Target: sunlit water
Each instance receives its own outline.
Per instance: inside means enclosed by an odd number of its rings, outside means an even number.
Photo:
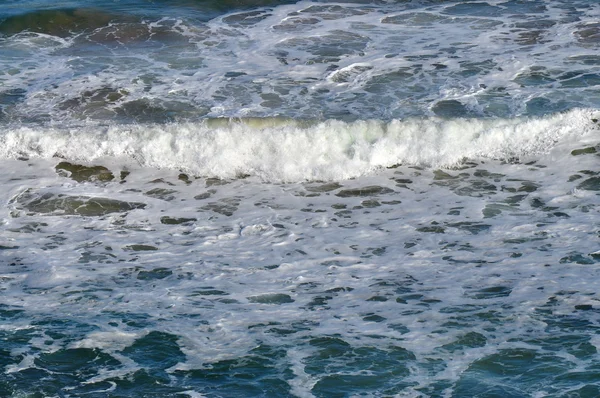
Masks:
[[[593,1],[318,1],[133,1],[53,2],[14,0],[0,6],[0,202],[0,397],[600,397],[600,125],[600,7]]]

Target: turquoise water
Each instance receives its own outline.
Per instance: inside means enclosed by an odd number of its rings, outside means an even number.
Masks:
[[[600,7],[593,1],[428,1],[356,0],[343,2],[253,0],[243,1],[10,1],[0,5],[0,378],[1,397],[600,397],[600,126]]]

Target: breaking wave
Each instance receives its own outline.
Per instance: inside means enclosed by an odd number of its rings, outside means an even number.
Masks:
[[[95,126],[71,128],[21,126],[6,130],[0,138],[0,158],[36,157],[58,157],[73,161],[92,162],[102,158],[113,158],[135,162],[144,167],[178,169],[195,175],[225,178],[253,175],[270,182],[288,182],[318,180],[343,180],[371,173],[379,169],[401,164],[429,167],[453,167],[466,160],[491,159],[524,160],[547,152],[561,141],[577,138],[598,130],[596,111],[580,109],[539,118],[487,119],[457,119],[419,118],[386,122],[372,120],[345,122],[333,120],[314,122],[277,118],[228,120],[214,119],[196,123]]]

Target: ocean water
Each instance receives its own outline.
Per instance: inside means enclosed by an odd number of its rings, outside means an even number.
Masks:
[[[0,8],[0,397],[599,397],[600,385],[600,6],[593,0],[499,0],[477,1],[409,0],[285,1],[269,0],[3,0]]]

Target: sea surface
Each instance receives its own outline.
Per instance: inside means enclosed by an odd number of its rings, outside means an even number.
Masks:
[[[0,396],[13,398],[134,397],[458,397],[600,397],[600,4],[595,0],[491,0],[485,1],[393,0],[299,1],[288,0],[1,0],[0,5]]]

